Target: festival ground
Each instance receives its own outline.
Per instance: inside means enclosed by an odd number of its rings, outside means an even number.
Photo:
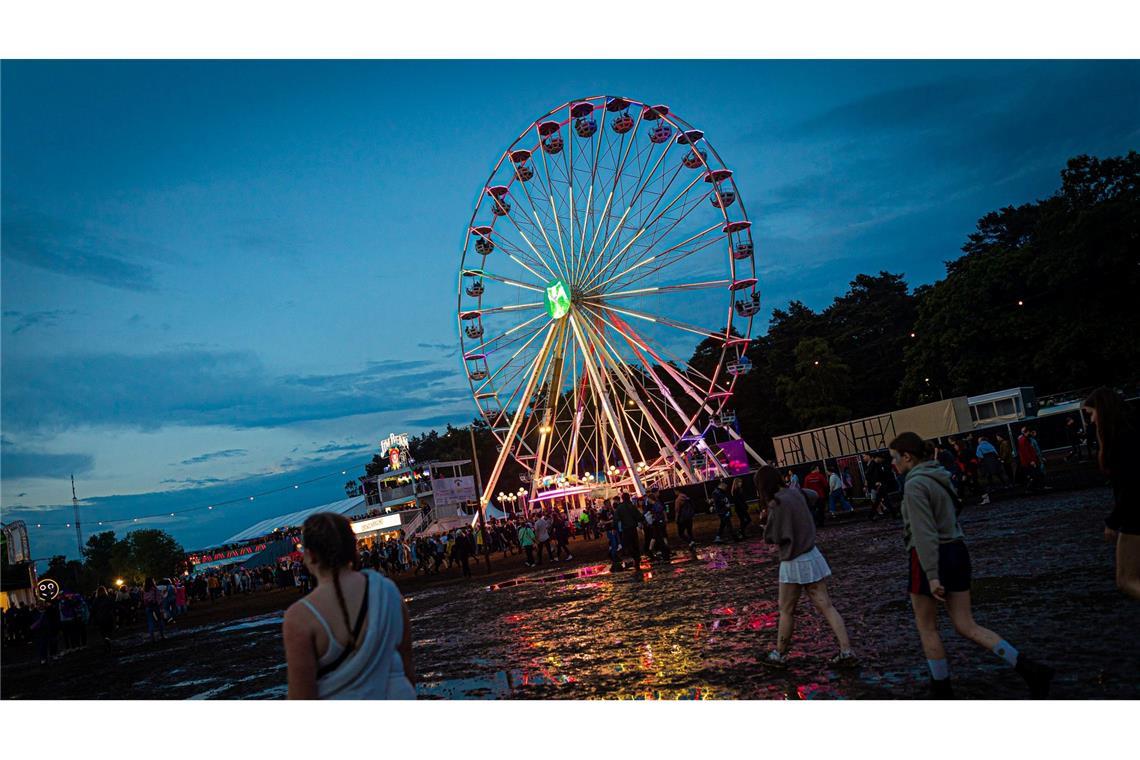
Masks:
[[[836,646],[823,620],[803,601],[788,670],[772,671],[758,662],[775,640],[777,559],[759,537],[724,547],[708,545],[716,522],[707,517],[698,519],[697,534],[704,542],[695,556],[682,552],[669,564],[646,564],[644,577],[609,573],[602,542],[573,542],[574,561],[526,571],[519,557],[495,558],[490,576],[480,563],[473,578],[400,579],[412,613],[420,698],[792,698],[913,698],[925,696],[927,675],[905,592],[907,570],[897,521],[836,520],[820,531],[819,544],[834,572],[829,586],[863,664],[855,670],[836,671],[826,665]],[[1036,658],[1057,667],[1053,698],[1140,698],[1140,656],[1135,647],[1140,608],[1113,588],[1112,548],[1102,541],[1102,521],[1111,495],[1106,488],[1011,499],[969,508],[962,518],[974,561],[975,618]],[[280,634],[281,610],[298,595],[290,591],[245,596],[194,607],[163,642],[150,644],[139,630],[122,631],[109,651],[97,643],[44,668],[32,661],[30,647],[5,650],[1,686],[3,698],[277,698],[285,694],[285,666]],[[942,622],[958,696],[970,698],[1026,698],[1026,687],[999,659],[956,636],[945,617]]]

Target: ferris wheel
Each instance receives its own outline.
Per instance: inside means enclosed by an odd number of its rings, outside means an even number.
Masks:
[[[665,106],[609,95],[566,102],[533,122],[503,151],[476,201],[464,244],[458,290],[458,318],[464,370],[480,413],[501,446],[483,495],[486,504],[508,458],[513,456],[529,474],[531,494],[558,488],[624,484],[643,494],[647,483],[663,476],[675,483],[695,482],[727,470],[710,446],[712,436],[739,441],[753,459],[763,462],[740,438],[731,409],[733,385],[751,366],[745,354],[760,304],[751,227],[733,175],[702,133]]]

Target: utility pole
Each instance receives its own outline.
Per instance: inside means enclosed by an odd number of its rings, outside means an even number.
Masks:
[[[487,572],[491,573],[490,556],[490,548],[486,541],[489,537],[484,529],[485,523],[485,505],[483,500],[480,496],[477,506],[478,511],[479,527],[484,539],[484,554]],[[471,442],[472,458],[475,473],[477,489],[477,494],[482,494],[483,490],[480,468],[478,460],[474,427],[473,423],[469,428]]]
[[[79,504],[76,493],[74,478],[74,474],[72,472],[71,479],[72,498],[75,526],[77,545],[78,558],[81,562],[83,558],[83,552],[82,537],[79,510]]]

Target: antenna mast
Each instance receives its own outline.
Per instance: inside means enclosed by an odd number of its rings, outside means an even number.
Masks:
[[[72,472],[71,479],[72,497],[77,545],[78,559],[82,560],[83,556],[82,536],[79,513],[79,502],[76,495],[74,476]]]

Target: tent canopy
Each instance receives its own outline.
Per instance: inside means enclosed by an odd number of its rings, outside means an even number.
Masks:
[[[221,545],[239,542],[264,536],[277,529],[299,527],[310,515],[322,512],[332,512],[348,516],[365,511],[365,496],[359,496],[312,507],[262,520],[227,539]]]

